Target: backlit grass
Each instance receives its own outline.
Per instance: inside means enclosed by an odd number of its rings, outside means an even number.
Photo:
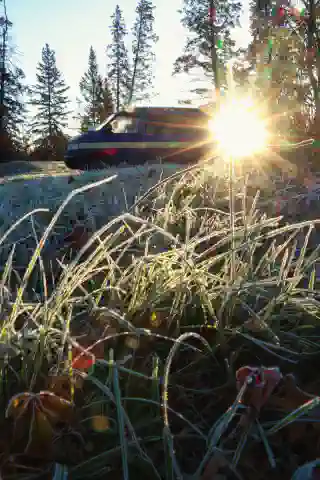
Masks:
[[[122,209],[121,215],[100,214],[99,223],[87,243],[67,258],[59,258],[60,273],[53,283],[47,268],[46,245],[52,231],[76,198],[84,198],[90,186],[81,186],[68,195],[49,219],[47,229],[34,240],[38,245],[27,267],[14,282],[18,290],[12,295],[12,278],[16,252],[13,247],[2,272],[0,287],[2,322],[0,349],[2,382],[0,399],[2,415],[3,435],[13,439],[4,454],[3,470],[7,478],[30,478],[46,471],[72,479],[98,478],[201,479],[212,455],[220,454],[236,478],[263,478],[285,463],[278,437],[288,424],[298,421],[305,410],[292,412],[270,411],[245,434],[230,441],[230,429],[244,408],[239,402],[244,391],[236,392],[235,372],[242,364],[278,365],[284,373],[298,370],[301,364],[319,353],[316,331],[319,313],[316,271],[320,248],[312,246],[312,236],[317,224],[317,219],[287,224],[275,214],[273,182],[266,184],[261,194],[247,181],[239,179],[236,185],[235,237],[231,233],[225,180],[216,178],[211,169],[203,167],[179,172],[156,186],[152,185],[144,197]],[[119,180],[111,176],[98,181],[92,188],[114,191]],[[67,403],[38,394],[46,389],[69,401],[74,417]],[[27,288],[34,271],[38,272],[35,283],[36,299]],[[231,280],[231,257],[236,259],[235,278]],[[85,210],[82,222],[91,222]],[[317,400],[313,400],[309,410],[317,406]],[[234,258],[231,250],[232,243],[236,248]],[[26,392],[38,395],[21,397]],[[291,478],[285,471],[281,478]]]

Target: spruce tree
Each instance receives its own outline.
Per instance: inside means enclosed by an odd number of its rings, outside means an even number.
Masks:
[[[152,69],[155,58],[153,51],[154,42],[157,42],[158,38],[154,31],[154,7],[151,0],[139,0],[136,10],[137,16],[132,31],[133,36],[132,49],[133,60],[132,73],[130,85],[129,102],[130,103],[132,99],[138,100],[149,97],[148,92],[153,83],[153,78],[154,80]]]
[[[125,24],[120,7],[117,5],[114,13],[112,16],[112,23],[111,27],[112,42],[107,46],[108,58],[108,81],[110,85],[116,110],[117,112],[122,107],[128,103],[131,76],[127,49],[125,45],[125,39],[127,32]]]
[[[12,25],[8,18],[6,10],[6,5],[4,1],[4,9],[3,16],[0,16],[0,76],[1,80],[0,85],[0,112],[1,120],[0,124],[1,138],[1,158],[4,160],[8,159],[8,155],[19,150],[21,146],[21,128],[25,119],[26,111],[24,100],[25,86],[23,82],[25,78],[23,70],[14,64],[14,56],[15,50],[10,41],[10,32]]]
[[[4,102],[7,113],[7,122],[6,129],[9,137],[15,150],[19,151],[22,145],[22,135],[23,137],[22,129],[23,125],[26,120],[26,108],[24,98],[26,88],[24,83],[25,75],[22,69],[16,66],[11,65],[7,72],[7,76],[5,84],[5,89]]]
[[[113,109],[112,100],[108,85],[103,79],[99,72],[96,53],[91,45],[89,53],[89,62],[87,70],[80,81],[80,89],[84,102],[84,115],[81,116],[81,130],[83,131],[87,130],[90,126],[96,126],[99,124],[112,113]]]
[[[195,69],[202,72],[207,80],[214,85],[217,90],[225,84],[225,79],[224,68],[226,61],[230,58],[234,51],[235,42],[231,38],[231,31],[235,26],[239,25],[239,18],[241,10],[241,3],[237,0],[184,0],[183,4],[183,8],[180,12],[182,15],[182,24],[190,31],[191,35],[187,40],[183,54],[176,61],[174,65],[174,74],[183,72],[188,73]],[[199,93],[205,93],[206,89],[199,91]]]
[[[104,78],[102,84],[103,100],[101,105],[100,116],[100,120],[101,122],[110,116],[114,111],[114,105],[110,88],[109,83],[107,78]]]
[[[57,152],[63,143],[64,136],[63,130],[67,125],[69,112],[67,108],[69,101],[67,94],[69,88],[65,83],[63,76],[56,64],[55,52],[46,44],[42,50],[42,58],[37,67],[37,84],[30,88],[31,96],[30,104],[36,107],[38,112],[33,119],[32,128],[36,144],[46,148],[53,157],[57,156]]]

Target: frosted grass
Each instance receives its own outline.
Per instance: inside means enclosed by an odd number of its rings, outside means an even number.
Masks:
[[[117,216],[131,207],[139,196],[158,183],[160,179],[167,177],[182,167],[174,164],[166,165],[150,165],[135,167],[122,167],[96,171],[84,172],[75,171],[56,175],[38,174],[19,175],[2,179],[0,186],[0,237],[4,234],[12,225],[16,221],[35,209],[47,209],[49,212],[41,212],[32,216],[37,233],[41,235],[56,211],[71,191],[110,176],[117,174],[117,178],[111,183],[94,188],[75,196],[69,204],[52,233],[48,243],[48,248],[63,233],[70,231],[74,223],[84,221],[93,231],[98,229],[113,217]],[[34,232],[31,219],[30,216],[10,234],[0,252],[0,260],[1,264],[5,263],[11,248],[16,243],[16,251],[23,263],[27,260],[29,251],[35,247]]]

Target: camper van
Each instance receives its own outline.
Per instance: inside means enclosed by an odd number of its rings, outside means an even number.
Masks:
[[[177,107],[137,107],[130,110],[124,110],[113,114],[99,126],[77,136],[71,139],[68,144],[65,156],[65,164],[71,169],[86,170],[103,168],[128,164],[133,165],[139,165],[148,162],[153,163],[158,162],[191,164],[197,162],[205,152],[205,142],[208,135],[206,127],[208,122],[208,115],[199,108]]]

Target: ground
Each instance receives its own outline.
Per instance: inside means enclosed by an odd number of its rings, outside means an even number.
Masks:
[[[68,170],[63,162],[53,162],[18,161],[14,161],[16,162],[0,163],[0,177],[3,177],[20,174],[53,173],[60,172],[64,172]]]

